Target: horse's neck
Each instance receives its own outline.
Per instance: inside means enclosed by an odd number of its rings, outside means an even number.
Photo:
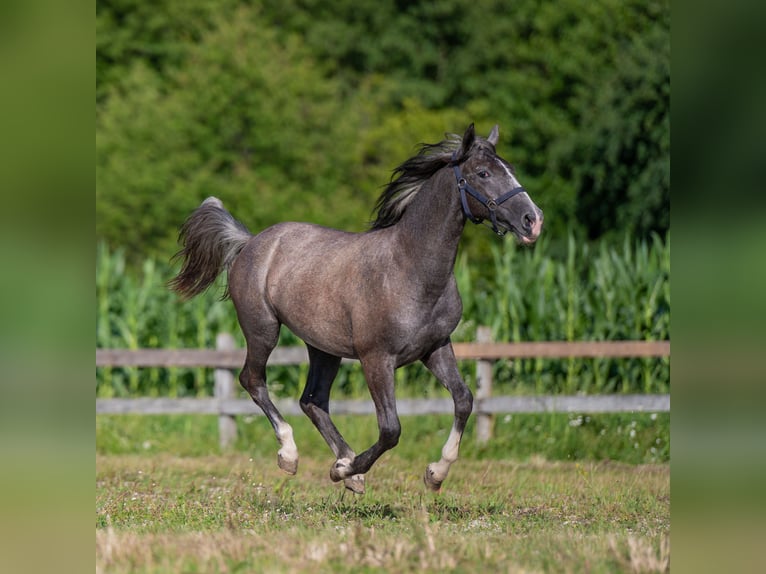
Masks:
[[[461,208],[458,190],[451,173],[446,170],[442,170],[426,182],[412,200],[397,225],[397,240],[416,263],[417,270],[430,282],[446,284],[452,274],[459,242],[465,223]]]

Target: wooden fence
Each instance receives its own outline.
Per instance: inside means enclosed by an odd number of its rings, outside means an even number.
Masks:
[[[492,362],[499,360],[545,357],[602,358],[663,357],[670,356],[670,341],[617,341],[501,343],[490,341],[490,329],[481,326],[477,331],[477,341],[473,343],[453,343],[457,360],[475,360],[477,385],[474,403],[477,442],[484,443],[491,439],[493,415],[503,413],[572,412],[585,413],[628,412],[666,412],[670,410],[670,398],[668,394],[598,395],[492,396]],[[96,349],[96,367],[211,367],[216,369],[214,397],[208,398],[160,398],[96,399],[96,414],[218,414],[221,447],[229,447],[236,438],[235,415],[262,415],[261,410],[249,399],[237,399],[234,369],[240,369],[245,360],[245,350],[237,347],[231,334],[218,334],[216,349]],[[397,399],[397,409],[400,415],[439,414],[452,414],[454,409],[451,398],[432,399]],[[277,347],[269,358],[268,365],[289,365],[309,362],[305,347]],[[331,403],[333,414],[375,414],[374,404],[368,400],[336,400]],[[294,415],[302,413],[296,400],[274,400],[278,409],[285,415]]]

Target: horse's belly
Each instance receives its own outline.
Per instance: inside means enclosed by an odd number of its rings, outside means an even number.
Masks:
[[[338,320],[328,316],[320,310],[316,310],[311,317],[283,317],[282,322],[298,337],[309,345],[334,356],[349,358],[357,358],[351,334],[346,321]]]

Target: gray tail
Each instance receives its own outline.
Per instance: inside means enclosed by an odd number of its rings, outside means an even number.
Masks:
[[[209,197],[190,215],[181,228],[179,235],[179,242],[183,247],[172,259],[183,259],[182,269],[167,285],[184,299],[189,299],[205,291],[215,280],[224,268],[228,269],[244,246],[252,236],[245,226],[234,218],[224,207],[222,202],[214,197]],[[228,286],[222,298],[229,297]]]

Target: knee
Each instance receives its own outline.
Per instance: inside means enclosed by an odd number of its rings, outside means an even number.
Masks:
[[[255,402],[260,406],[264,400],[268,400],[268,390],[264,382],[260,381],[254,377],[253,378],[247,370],[243,370],[238,377],[241,385],[250,395]]]
[[[379,439],[380,445],[387,449],[390,449],[394,447],[398,444],[401,433],[401,426],[398,420],[394,420],[381,427]]]
[[[471,414],[473,407],[473,395],[468,387],[464,386],[461,392],[455,394],[454,398],[455,410],[455,416],[466,419]]]
[[[314,399],[305,400],[301,399],[299,402],[300,407],[304,414],[313,420],[312,413],[316,413],[320,411],[328,412],[328,402],[322,403]]]
[[[299,401],[299,404],[303,412],[308,415],[310,410],[314,407],[329,413],[329,396],[324,393],[319,395],[315,394],[309,394],[305,390]]]

